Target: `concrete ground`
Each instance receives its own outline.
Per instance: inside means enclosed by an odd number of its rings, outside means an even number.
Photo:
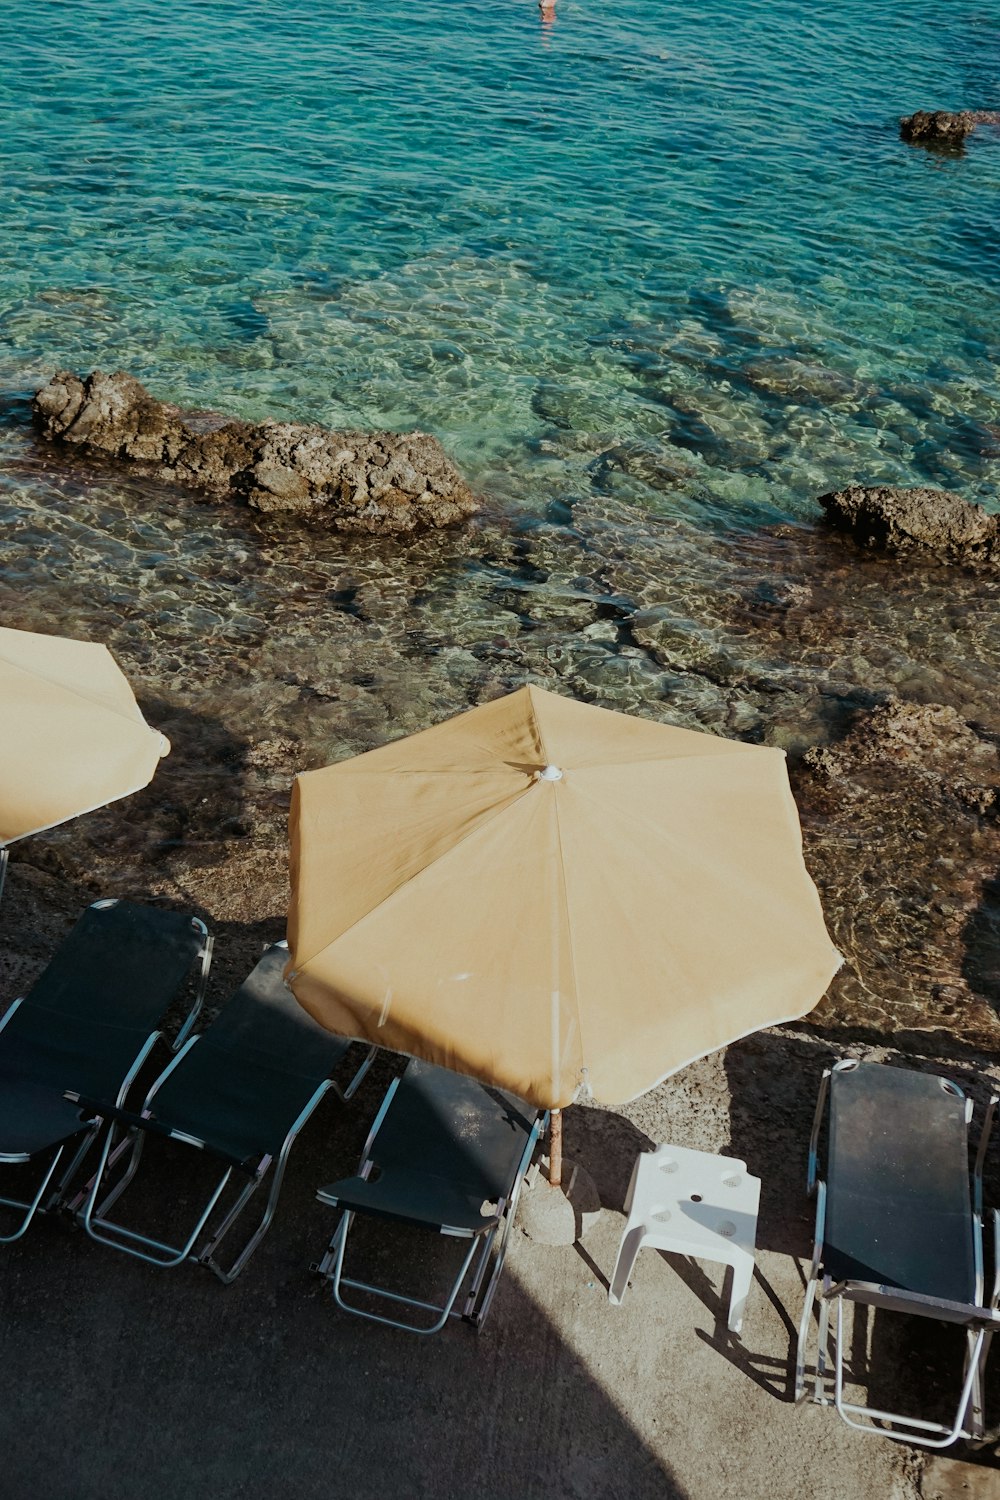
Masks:
[[[4,1500],[188,1500],[192,1497],[317,1497],[518,1500],[754,1497],[904,1500],[919,1495],[921,1461],[908,1448],[850,1433],[832,1411],[790,1402],[790,1347],[803,1289],[800,1262],[773,1242],[794,1219],[764,1191],[758,1270],[740,1343],[727,1338],[720,1269],[644,1251],[621,1309],[609,1306],[606,1289],[623,1222],[619,1210],[639,1129],[621,1116],[579,1109],[566,1118],[572,1149],[596,1171],[607,1208],[583,1247],[548,1249],[516,1233],[490,1319],[479,1335],[458,1322],[433,1339],[420,1339],[343,1315],[308,1266],[321,1252],[333,1218],[313,1197],[314,1186],[351,1169],[389,1070],[384,1063],[347,1108],[330,1098],[298,1144],[276,1225],[240,1281],[226,1289],[198,1267],[162,1272],[91,1243],[71,1222],[45,1219],[19,1244],[0,1249],[0,1449]],[[146,1162],[147,1186],[137,1180],[136,1210],[161,1223],[167,1200],[175,1223],[191,1210],[204,1162],[166,1144]],[[659,1113],[687,1116],[684,1144],[713,1146],[727,1059],[720,1056],[690,1071],[684,1087],[665,1085]],[[403,1234],[389,1250],[396,1268],[436,1280],[438,1242]],[[787,1153],[801,1159],[803,1141],[789,1141]]]
[[[383,1056],[347,1107],[329,1096],[296,1145],[275,1225],[240,1280],[228,1289],[195,1265],[165,1273],[93,1243],[66,1217],[41,1219],[20,1243],[0,1247],[0,1497],[5,1500],[339,1500],[719,1500],[856,1500],[903,1500],[1000,1495],[997,1450],[951,1455],[928,1466],[916,1450],[851,1432],[830,1409],[791,1403],[793,1346],[811,1237],[812,1206],[803,1190],[810,1120],[821,1067],[845,1046],[804,1029],[761,1033],[695,1065],[621,1112],[577,1107],[565,1115],[565,1147],[593,1176],[605,1207],[598,1225],[579,1247],[547,1248],[516,1232],[493,1309],[481,1334],[457,1322],[432,1339],[418,1338],[343,1315],[309,1266],[324,1250],[335,1216],[315,1200],[315,1188],[352,1171],[395,1062]],[[740,1342],[726,1335],[722,1268],[645,1250],[621,1308],[610,1307],[606,1290],[623,1224],[622,1203],[636,1151],[665,1141],[740,1157],[763,1180],[756,1275]],[[938,1330],[891,1332],[876,1321],[868,1341],[872,1394],[918,1412],[936,1411],[958,1368],[959,1352]],[[189,1148],[157,1142],[122,1206],[156,1230],[189,1224],[207,1163]],[[20,874],[5,899],[8,945],[0,960],[3,995],[21,991],[44,961],[64,915],[42,931],[42,908]],[[397,1278],[411,1273],[429,1291],[440,1279],[441,1238],[396,1230],[378,1244],[361,1234],[356,1247]],[[219,1002],[249,955],[273,932],[253,925],[220,944],[212,998]],[[988,1084],[971,1069],[954,1063],[940,1065],[983,1103]],[[1000,1357],[995,1352],[987,1409],[1000,1421]],[[883,1051],[888,1061],[931,1065]],[[988,1201],[1000,1204],[995,1169]]]

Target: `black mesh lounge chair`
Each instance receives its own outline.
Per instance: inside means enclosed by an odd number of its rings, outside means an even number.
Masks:
[[[353,1043],[327,1031],[310,1019],[283,982],[288,947],[284,942],[273,945],[202,1035],[192,1038],[151,1087],[139,1115],[94,1106],[112,1119],[98,1169],[78,1216],[91,1238],[166,1269],[189,1259],[206,1265],[226,1284],[237,1277],[262,1239],[273,1218],[291,1146],[327,1090],[332,1087],[346,1100],[353,1094],[378,1050],[372,1047],[347,1088],[341,1091],[330,1077]],[[223,1169],[185,1243],[176,1246],[143,1234],[107,1216],[136,1173],[145,1139],[152,1135],[166,1136],[209,1153]],[[270,1192],[261,1223],[227,1270],[214,1259],[218,1247],[273,1167]],[[230,1207],[211,1228],[210,1223],[233,1177],[243,1183]],[[107,1192],[109,1166],[122,1168]],[[115,1137],[124,1130],[126,1136],[116,1148]]]
[[[158,1027],[169,1007],[180,997],[194,966],[200,963],[193,1001],[174,1046],[182,1044],[201,1007],[211,959],[212,942],[202,921],[180,913],[105,899],[87,908],[25,998],[16,999],[0,1021],[0,1164],[25,1165],[42,1179],[28,1199],[0,1197],[2,1206],[21,1212],[14,1230],[0,1235],[4,1243],[21,1238],[36,1212],[57,1202],[99,1129],[93,1113],[67,1101],[65,1091],[107,1097],[120,1105],[159,1035]]]
[[[806,1395],[805,1362],[814,1305],[820,1299],[814,1399],[825,1405],[830,1312],[835,1309],[834,1402],[843,1420],[856,1429],[932,1448],[944,1448],[960,1437],[983,1437],[982,1375],[991,1336],[1000,1328],[1000,1262],[988,1303],[984,1295],[981,1211],[983,1161],[997,1100],[990,1102],[974,1174],[975,1196],[970,1196],[968,1142],[971,1101],[948,1079],[896,1067],[844,1060],[823,1073],[810,1147],[808,1187],[818,1195],[814,1255],[799,1332],[796,1375],[796,1399]],[[966,1363],[955,1419],[951,1426],[850,1403],[844,1396],[844,1303],[925,1317],[960,1326],[967,1331]],[[818,1175],[818,1142],[830,1096],[826,1175]]]
[[[317,1271],[331,1281],[336,1303],[346,1311],[413,1332],[431,1334],[443,1328],[452,1314],[479,1326],[485,1318],[500,1275],[521,1185],[546,1117],[513,1096],[426,1062],[410,1061],[403,1075],[390,1085],[363,1152],[357,1175],[330,1185],[317,1194],[320,1201],[345,1211]],[[343,1275],[347,1237],[355,1213],[415,1225],[469,1242],[460,1270],[442,1306]],[[403,1320],[344,1301],[343,1288],[435,1315],[434,1322]],[[454,1305],[468,1280],[466,1294],[459,1310]]]

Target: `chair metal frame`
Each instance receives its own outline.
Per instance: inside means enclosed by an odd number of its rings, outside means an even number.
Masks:
[[[347,1239],[356,1210],[343,1209],[341,1220],[321,1260],[311,1268],[330,1282],[335,1302],[344,1311],[394,1328],[421,1335],[432,1335],[444,1328],[450,1317],[457,1317],[481,1329],[493,1299],[504,1263],[521,1189],[538,1141],[550,1118],[547,1112],[538,1116],[531,1127],[508,1193],[498,1200],[496,1216],[480,1231],[442,1224],[435,1231],[443,1236],[470,1242],[458,1273],[442,1304],[414,1297],[343,1274]],[[378,1313],[343,1298],[343,1287],[438,1316],[428,1326]],[[391,1082],[367,1138],[356,1175],[366,1181],[373,1167],[372,1147],[401,1081],[399,1076]],[[433,1226],[399,1218],[395,1221],[434,1232]],[[471,1270],[471,1280],[460,1308],[454,1307]],[[496,1248],[493,1270],[487,1278],[490,1255]],[[336,1200],[319,1194],[320,1201],[336,1206]]]
[[[274,1217],[288,1161],[295,1140],[327,1092],[332,1089],[343,1102],[350,1100],[369,1070],[378,1049],[372,1045],[345,1089],[329,1078],[317,1087],[290,1127],[276,1157],[267,1154],[238,1161],[206,1139],[161,1124],[151,1116],[156,1094],[202,1038],[192,1037],[150,1087],[138,1117],[120,1110],[105,1110],[109,1124],[97,1171],[71,1206],[89,1238],[163,1269],[171,1269],[189,1261],[206,1266],[227,1286],[238,1277],[266,1233]],[[187,1144],[227,1163],[209,1196],[208,1200],[183,1244],[172,1244],[141,1233],[107,1217],[108,1212],[129,1186],[138,1168],[146,1138],[150,1133]],[[270,1190],[260,1222],[248,1241],[227,1268],[215,1260],[217,1249],[272,1170]],[[207,1239],[196,1249],[235,1172],[249,1177]],[[97,1201],[109,1167],[114,1168],[127,1152],[121,1174],[104,1197]],[[123,1139],[116,1144],[118,1129],[124,1129]]]
[[[13,1232],[0,1234],[0,1244],[14,1243],[24,1236],[36,1213],[49,1212],[62,1204],[68,1189],[101,1130],[102,1118],[91,1110],[89,1119],[81,1115],[80,1129],[54,1146],[32,1153],[0,1153],[0,1165],[26,1165],[52,1151],[51,1160],[44,1166],[40,1183],[33,1198],[24,1200],[0,1196],[0,1207],[23,1210],[21,1221]],[[200,964],[193,1001],[181,1027],[170,1047],[175,1051],[183,1046],[203,1006],[213,954],[214,939],[201,919],[193,916],[188,920],[201,932]],[[150,1054],[163,1033],[158,1028],[148,1034],[123,1080],[115,1101],[117,1108],[122,1108],[129,1092]],[[26,998],[19,996],[11,1003],[0,1019],[0,1035]],[[53,1180],[70,1142],[82,1137],[57,1179]],[[90,904],[98,911],[117,905],[117,898],[104,898]],[[0,860],[0,890],[6,861]]]
[[[836,1307],[836,1333],[833,1342],[833,1404],[846,1424],[860,1432],[934,1449],[944,1449],[962,1437],[979,1443],[985,1439],[982,1387],[985,1362],[992,1337],[1000,1328],[1000,1211],[993,1210],[995,1274],[989,1303],[984,1300],[982,1169],[998,1103],[998,1095],[990,1098],[979,1142],[973,1177],[972,1224],[976,1303],[966,1305],[861,1280],[834,1281],[823,1270],[827,1188],[818,1171],[818,1147],[832,1073],[857,1067],[856,1059],[843,1059],[823,1071],[811,1133],[807,1173],[807,1193],[818,1196],[812,1260],[798,1332],[795,1374],[795,1400],[802,1403],[808,1396],[805,1370],[812,1313],[818,1299],[819,1307],[815,1370],[811,1400],[819,1405],[830,1405],[828,1363],[831,1307]],[[901,1313],[909,1313],[965,1327],[967,1336],[965,1364],[956,1414],[951,1426],[846,1401],[844,1391],[844,1302]],[[966,1123],[972,1123],[973,1103],[953,1082],[942,1079],[942,1083],[965,1103]]]

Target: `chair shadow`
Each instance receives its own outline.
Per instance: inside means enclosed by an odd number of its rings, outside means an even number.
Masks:
[[[764,1353],[756,1353],[746,1347],[740,1335],[733,1334],[728,1327],[729,1293],[733,1273],[729,1268],[720,1292],[716,1292],[712,1283],[696,1263],[687,1258],[661,1252],[693,1292],[715,1317],[716,1327],[711,1335],[700,1329],[695,1330],[697,1338],[714,1349],[766,1393],[783,1402],[794,1402],[795,1368],[794,1350],[797,1330],[779,1296],[758,1265],[754,1272],[754,1282],[760,1287],[788,1334],[791,1353],[783,1359]]]
[[[150,1500],[177,1500],[210,1487],[223,1500],[262,1500],[277,1493],[327,1500],[380,1500],[389,1495],[481,1495],[485,1499],[570,1500],[582,1494],[628,1494],[642,1500],[686,1500],[686,1493],[632,1405],[625,1360],[621,1382],[603,1382],[508,1265],[487,1325],[479,1336],[458,1323],[432,1339],[416,1338],[339,1313],[308,1268],[335,1228],[336,1214],[315,1199],[317,1186],[352,1172],[388,1079],[402,1062],[388,1054],[379,1059],[348,1106],[328,1095],[295,1144],[274,1225],[238,1281],[224,1290],[200,1267],[159,1270],[90,1242],[67,1216],[45,1217],[16,1245],[0,1247],[0,1358],[6,1375],[0,1439],[10,1494],[72,1495],[83,1500],[114,1493],[141,1452],[143,1494]],[[178,1235],[177,1220],[192,1218],[211,1163],[177,1142],[154,1141],[129,1192],[129,1220],[147,1232]],[[261,922],[213,924],[223,971],[250,968],[276,915]],[[392,1268],[409,1277],[436,1273],[435,1256],[449,1249],[447,1237],[411,1229],[412,1250]],[[48,1441],[37,1443],[38,1392],[44,1390]],[[107,1413],[122,1401],[126,1382],[128,1419],[107,1424]],[[209,1003],[219,1004],[228,990],[215,968]]]

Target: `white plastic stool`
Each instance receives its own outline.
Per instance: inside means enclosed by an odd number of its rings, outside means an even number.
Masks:
[[[753,1273],[761,1179],[748,1175],[745,1162],[664,1144],[637,1156],[625,1204],[627,1219],[609,1291],[610,1303],[621,1305],[637,1255],[645,1245],[733,1266],[733,1278],[728,1326],[731,1332],[739,1333]]]

